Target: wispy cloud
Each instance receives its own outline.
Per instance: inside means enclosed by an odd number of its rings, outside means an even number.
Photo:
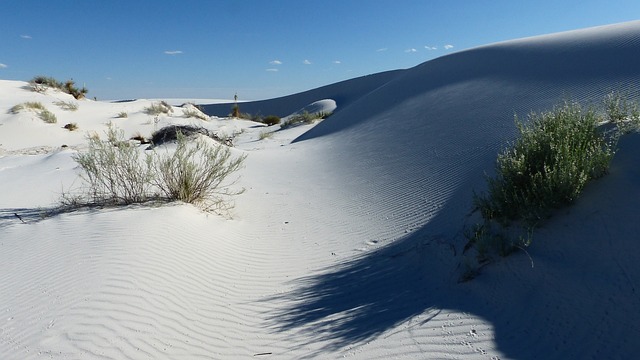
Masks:
[[[413,53],[417,52],[417,49],[413,48],[409,48],[411,49],[407,49],[406,48],[405,53]]]
[[[383,52],[388,50],[388,48],[380,48],[375,51],[379,52]]]
[[[425,49],[430,50],[437,50],[437,47],[435,47],[425,46]]]
[[[282,61],[278,60],[274,60],[270,62],[269,63],[269,64],[274,65],[281,65],[282,63]]]
[[[310,61],[307,59],[306,58],[303,62],[303,64],[307,65],[311,65],[312,64],[311,61]]]
[[[454,46],[449,44],[445,45],[444,48],[448,50],[454,48]]]
[[[277,72],[280,70],[276,68],[269,68],[265,70],[268,72]]]
[[[22,38],[25,39],[32,39],[32,36],[24,34],[19,36]]]
[[[0,69],[5,68],[9,67],[8,66],[8,65],[1,63],[0,64]]]
[[[341,61],[337,60],[333,61],[334,64],[341,64]]]
[[[179,50],[166,50],[168,51],[164,51],[164,54],[170,55],[174,55],[183,54],[183,51]]]

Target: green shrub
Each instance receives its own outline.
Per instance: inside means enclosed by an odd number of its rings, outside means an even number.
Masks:
[[[576,103],[567,102],[551,111],[538,114],[532,113],[527,124],[515,119],[520,136],[510,147],[499,154],[496,165],[496,178],[488,178],[488,195],[475,197],[476,203],[485,219],[495,219],[503,223],[513,220],[524,220],[529,223],[535,223],[546,217],[552,209],[562,207],[576,200],[588,181],[604,175],[614,154],[615,139],[607,136],[597,128],[600,120],[593,109],[584,110]]]
[[[281,120],[280,117],[279,117],[275,115],[269,115],[261,119],[261,122],[269,126],[275,125],[280,123]]]
[[[40,111],[38,115],[44,122],[54,124],[52,123],[57,123],[57,119],[56,115],[48,110],[44,109],[45,110]]]
[[[78,108],[78,104],[73,102],[58,101],[53,103],[61,108],[61,109],[69,111],[76,111]]]
[[[163,114],[167,115],[173,113],[173,109],[171,105],[164,101],[160,101],[160,102],[152,104],[148,107],[145,107],[144,110],[145,113],[153,116]]]

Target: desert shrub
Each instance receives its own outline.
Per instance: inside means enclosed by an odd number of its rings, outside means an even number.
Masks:
[[[78,104],[73,102],[58,101],[53,103],[61,108],[61,109],[69,111],[76,111],[78,108]]]
[[[498,155],[495,178],[488,178],[488,195],[476,196],[476,203],[485,219],[496,219],[502,222],[513,220],[524,220],[529,223],[534,223],[546,217],[551,209],[558,208],[575,201],[588,181],[604,175],[614,154],[615,141],[598,129],[599,118],[593,109],[583,110],[579,104],[567,102],[549,112],[533,113],[529,116],[529,122],[525,124],[516,118],[516,123],[520,136],[511,146]]]
[[[88,151],[74,155],[73,159],[79,164],[83,171],[81,177],[88,185],[88,200],[94,204],[110,205],[138,203],[148,201],[153,197],[151,191],[151,183],[154,179],[151,164],[152,159],[150,155],[141,156],[141,153],[137,147],[124,140],[124,131],[118,130],[110,125],[107,132],[107,138],[104,142],[96,135],[89,137]]]
[[[74,131],[78,129],[78,127],[77,123],[69,123],[62,127],[70,131]]]
[[[41,76],[37,76],[29,81],[29,83],[32,89],[37,92],[45,92],[47,88],[52,88],[60,90],[68,94],[71,94],[76,99],[80,99],[85,97],[89,90],[84,86],[80,89],[75,86],[75,82],[72,80],[67,80],[66,82],[62,83],[51,77]]]
[[[126,111],[122,111],[115,115],[117,116],[114,117],[119,118],[128,118],[128,113]]]
[[[167,115],[173,113],[173,109],[171,105],[164,101],[160,101],[160,102],[152,104],[148,107],[145,107],[144,110],[145,113],[153,116],[163,114]]]
[[[38,92],[44,92],[47,88],[62,89],[63,85],[62,83],[58,81],[54,78],[45,76],[36,76],[30,80],[29,83],[33,91]]]
[[[38,102],[24,102],[26,103],[17,104],[10,108],[8,112],[12,114],[16,114],[24,110],[32,110],[38,112],[46,109],[42,103]]]
[[[232,194],[225,190],[220,190],[220,186],[227,177],[239,169],[244,161],[245,156],[233,158],[229,148],[219,144],[212,146],[199,137],[192,143],[188,143],[185,136],[178,133],[176,150],[170,155],[154,157],[153,166],[154,172],[158,175],[155,184],[167,199],[175,200],[202,205],[206,208],[219,208],[223,202],[223,196]]]
[[[184,107],[183,110],[183,115],[188,118],[195,118],[207,121],[209,119],[207,115],[205,114],[195,106],[191,105],[192,106]]]
[[[42,110],[41,110],[38,115],[44,122],[54,124],[52,123],[57,123],[57,118],[55,114],[46,109]]]
[[[281,128],[283,129],[304,124],[310,124],[321,118],[315,113],[309,113],[308,111],[304,111],[304,112],[296,114],[291,116],[286,120],[282,123]]]
[[[263,140],[269,138],[271,138],[273,136],[273,132],[264,130],[266,131],[259,132],[259,140]]]
[[[625,134],[640,128],[640,109],[637,102],[630,101],[627,96],[619,92],[611,92],[604,98],[604,107],[608,122],[614,125],[618,135]]]
[[[232,106],[232,111],[230,115],[232,117],[236,118],[240,118],[241,116],[240,109],[238,104],[234,104],[233,108]]]
[[[124,132],[109,126],[106,140],[102,140],[96,135],[90,136],[88,150],[74,156],[74,160],[79,164],[82,170],[81,178],[89,185],[83,197],[69,197],[76,205],[80,203],[92,205],[122,205],[147,202],[153,200],[174,201],[178,200],[199,205],[211,210],[224,209],[226,196],[238,194],[221,188],[230,175],[239,169],[245,157],[243,156],[233,158],[229,148],[219,145],[209,145],[202,138],[193,143],[189,143],[186,136],[178,134],[175,152],[152,152],[144,154],[139,147],[124,139]]]
[[[269,126],[275,125],[280,123],[281,118],[275,115],[269,115],[261,119],[261,122]]]

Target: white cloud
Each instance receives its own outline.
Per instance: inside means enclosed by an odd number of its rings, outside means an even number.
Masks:
[[[448,50],[454,48],[454,46],[449,44],[445,45],[444,48]]]
[[[411,48],[406,50],[405,49],[405,53],[413,53],[417,52],[417,49],[413,48]]]
[[[380,48],[375,51],[379,52],[383,52],[388,50],[388,48]]]
[[[425,46],[425,49],[430,50],[437,50],[437,47],[435,47]]]
[[[303,64],[307,65],[311,65],[312,64],[311,61],[310,61],[306,59],[303,61]]]
[[[29,35],[24,34],[19,36],[22,38],[25,39],[31,39],[33,38]]]
[[[280,71],[276,68],[269,68],[267,69],[266,70],[266,71],[271,72],[276,72]]]
[[[174,55],[183,54],[183,51],[179,50],[173,50],[169,51],[164,51],[164,54],[170,55]]]
[[[3,68],[7,68],[8,66],[8,65],[1,63],[0,64],[0,69]]]
[[[341,61],[337,60],[333,61],[334,64],[341,64]]]
[[[269,63],[272,65],[280,65],[283,63],[279,60],[274,60]]]

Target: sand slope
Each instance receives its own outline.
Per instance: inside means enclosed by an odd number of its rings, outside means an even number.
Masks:
[[[156,359],[265,358],[290,359],[351,357],[361,359],[413,358],[544,359],[591,358],[632,359],[640,350],[640,308],[637,239],[640,228],[636,219],[640,191],[637,161],[640,136],[625,137],[608,176],[592,184],[574,207],[562,211],[536,234],[528,255],[518,254],[485,268],[481,276],[470,282],[458,284],[464,225],[470,221],[472,191],[484,187],[484,172],[491,172],[497,152],[516,133],[512,115],[549,108],[566,96],[586,102],[599,100],[612,89],[634,91],[640,81],[640,69],[633,63],[640,53],[640,21],[622,24],[506,42],[452,54],[395,74],[346,103],[325,94],[288,108],[285,115],[321,99],[335,99],[339,111],[321,123],[275,132],[272,138],[259,141],[256,135],[266,129],[250,122],[213,120],[205,125],[230,131],[244,129],[235,147],[248,155],[239,184],[248,191],[237,198],[232,221],[206,214],[186,205],[80,211],[39,221],[37,207],[50,205],[61,185],[70,186],[78,173],[69,157],[83,142],[78,138],[69,150],[57,151],[48,136],[35,137],[28,146],[11,145],[0,158],[0,186],[11,191],[0,194],[0,359],[58,358]],[[97,130],[123,106],[130,106],[131,118],[118,124],[149,132],[154,125],[139,111],[146,104],[107,104],[88,102],[80,104],[92,114],[81,126]],[[10,97],[1,104],[8,107],[32,94],[9,81],[0,85]],[[28,155],[28,149],[42,142],[52,148],[38,155]],[[1,114],[0,135],[11,125],[17,118]],[[55,137],[69,135],[34,122]],[[29,182],[48,176],[56,181],[39,181],[35,192]],[[159,119],[164,123],[188,121],[175,116]],[[13,214],[20,212],[29,224],[22,224]]]

